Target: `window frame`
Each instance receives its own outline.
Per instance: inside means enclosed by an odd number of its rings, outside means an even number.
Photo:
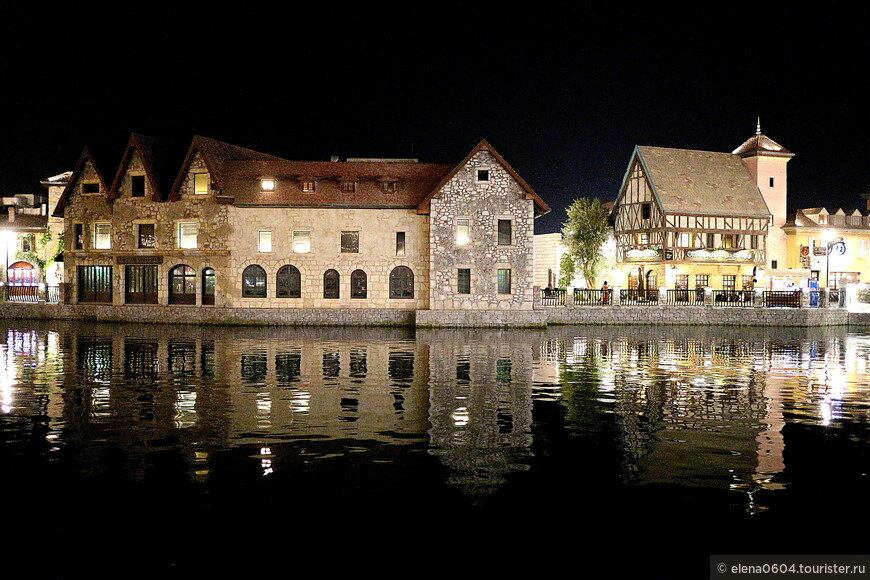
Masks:
[[[360,230],[343,230],[340,234],[340,253],[360,253]],[[346,244],[346,237],[349,242],[352,241],[354,242]]]
[[[356,269],[351,274],[350,283],[351,281],[351,286],[350,295],[351,299],[367,299],[367,275],[365,271],[361,269]]]
[[[192,175],[192,191],[194,195],[207,195],[210,191],[210,172],[194,172]],[[200,183],[203,178],[205,179],[205,183]]]
[[[512,268],[496,268],[496,278],[497,294],[503,296],[512,295]]]
[[[145,198],[147,189],[146,186],[146,175],[131,175],[131,197],[136,198]],[[141,191],[139,185],[139,184],[141,184]],[[140,191],[142,193],[136,193]]]
[[[184,221],[182,222],[177,222],[176,227],[176,247],[179,249],[198,249],[198,236],[199,222],[194,222]],[[183,229],[192,225],[195,229],[193,237],[193,245],[191,246],[182,244],[182,240],[184,239]],[[187,237],[191,236],[188,232]]]
[[[471,268],[457,268],[457,288],[456,293],[462,295],[471,295]]]
[[[455,245],[462,246],[466,246],[471,244],[471,218],[457,217],[454,222],[455,230],[455,234],[454,239]],[[463,240],[461,232],[464,232],[464,242]]]
[[[289,264],[284,264],[276,273],[276,298],[301,298],[301,272],[295,265]]]
[[[156,223],[136,223],[136,249],[152,249],[156,247]],[[150,226],[152,229],[150,245],[144,245],[143,242],[142,226]]]
[[[389,277],[389,299],[414,299],[415,295],[414,284],[415,283],[413,270],[407,266],[403,265],[395,266],[390,272]]]
[[[497,245],[502,246],[513,246],[513,220],[510,218],[497,218]],[[507,231],[503,231],[505,224]]]
[[[258,253],[272,253],[272,230],[258,230]]]
[[[98,250],[108,250],[112,249],[112,243],[111,234],[112,226],[111,222],[106,222],[95,222],[93,225],[93,249]],[[101,245],[99,229],[105,228],[107,231],[102,234],[106,239],[105,245]]]
[[[301,254],[304,253],[311,253],[311,230],[294,230],[292,233],[292,252]],[[307,239],[307,250],[303,251],[299,251],[297,248],[297,237],[301,240],[303,239]],[[304,236],[296,236],[298,234],[307,234]]]
[[[241,284],[242,298],[267,298],[267,293],[268,278],[264,268],[258,264],[250,264],[243,270]],[[252,285],[250,281],[254,281]],[[262,278],[262,283],[259,282]]]

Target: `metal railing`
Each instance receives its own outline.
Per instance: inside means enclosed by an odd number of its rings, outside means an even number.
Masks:
[[[590,289],[584,289],[574,288],[574,306],[588,306],[611,305],[613,299],[612,290]]]
[[[713,306],[740,307],[745,307],[754,306],[755,300],[755,290],[743,290],[724,289],[713,291]]]
[[[801,304],[801,291],[796,291],[789,290],[785,291],[764,291],[762,299],[764,307],[775,307],[796,308],[800,308]]]
[[[624,305],[659,305],[659,289],[622,289],[620,292],[620,303]]]
[[[545,288],[541,290],[541,301],[543,306],[564,306],[566,299],[566,290],[559,288]]]
[[[59,286],[46,286],[46,303],[59,303],[60,299],[60,290]]]
[[[38,302],[38,286],[16,286],[4,286],[4,297],[7,302]]]
[[[667,289],[666,301],[664,302],[668,305],[703,305],[705,302],[705,293],[704,289],[700,288],[698,289]]]

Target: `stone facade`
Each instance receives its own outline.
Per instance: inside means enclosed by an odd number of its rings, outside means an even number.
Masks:
[[[431,305],[433,309],[492,310],[531,310],[533,302],[534,270],[534,203],[516,180],[489,151],[480,150],[441,189],[438,197],[431,202]],[[461,294],[458,285],[458,269],[470,270],[470,292]],[[467,241],[457,239],[457,228],[464,227],[457,220],[468,220]],[[499,223],[509,222],[510,240],[500,238]],[[504,286],[504,271],[509,272],[509,287]],[[479,171],[486,171],[488,179],[484,181],[479,179]],[[503,280],[499,288],[499,275]]]

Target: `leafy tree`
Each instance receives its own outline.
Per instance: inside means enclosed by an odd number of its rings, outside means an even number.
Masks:
[[[592,288],[597,287],[597,280],[610,266],[608,257],[602,252],[602,247],[611,235],[611,228],[609,218],[609,210],[596,198],[579,198],[572,203],[567,210],[568,219],[563,225],[562,233],[564,244],[587,283],[587,287]]]
[[[562,254],[560,259],[559,270],[560,275],[558,281],[558,287],[563,288],[569,287],[576,274],[576,265],[569,251]]]

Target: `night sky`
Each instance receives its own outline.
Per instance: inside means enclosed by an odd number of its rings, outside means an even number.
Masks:
[[[867,105],[870,33],[868,8],[796,9],[785,3],[729,4],[727,8],[662,9],[658,7],[600,8],[581,3],[509,2],[356,3],[351,8],[291,2],[274,9],[260,2],[218,7],[213,3],[196,3],[196,8],[147,1],[106,8],[92,3],[0,3],[0,194],[41,192],[40,180],[71,168],[86,144],[112,175],[131,132],[170,139],[183,152],[195,133],[294,160],[327,160],[331,157],[414,157],[426,162],[458,162],[482,139],[487,139],[554,210],[536,222],[539,234],[559,230],[569,201],[586,195],[614,200],[635,144],[730,152],[753,134],[758,115],[764,133],[796,154],[789,164],[790,206],[840,205],[864,208],[859,194],[870,190],[870,144]]]

